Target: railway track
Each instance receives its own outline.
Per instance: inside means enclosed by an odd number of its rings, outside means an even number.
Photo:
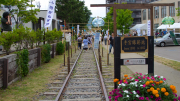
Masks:
[[[44,96],[45,100],[38,100],[41,101],[109,101],[106,89],[99,66],[94,50],[90,50],[86,51],[85,50],[81,50],[77,56],[77,57],[74,62],[74,63],[71,67],[70,73],[68,74],[67,75],[67,71],[63,71],[64,75],[58,76],[59,77],[55,79],[58,81],[53,82],[53,83],[50,88],[50,90],[49,92],[45,92]],[[64,78],[64,79],[61,78],[65,77]],[[72,57],[75,58],[74,56]]]

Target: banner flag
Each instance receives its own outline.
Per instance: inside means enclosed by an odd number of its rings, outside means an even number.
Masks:
[[[48,9],[46,17],[45,23],[44,27],[45,25],[45,28],[50,27],[51,23],[52,23],[52,19],[54,14],[56,2],[56,0],[50,0],[49,3]]]
[[[95,38],[94,45],[94,49],[98,49],[99,47],[99,43],[100,33],[95,33]]]
[[[149,19],[147,22],[147,36],[151,36],[151,21]]]
[[[79,25],[77,25],[77,36],[79,32]]]

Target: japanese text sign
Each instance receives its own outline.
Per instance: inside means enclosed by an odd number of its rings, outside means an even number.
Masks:
[[[56,0],[50,0],[49,3],[48,9],[45,22],[45,28],[50,27],[54,13],[55,9]]]
[[[138,37],[121,37],[121,53],[129,53],[144,52],[148,52],[148,36],[140,36]]]

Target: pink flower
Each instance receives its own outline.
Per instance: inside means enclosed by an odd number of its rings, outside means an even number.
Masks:
[[[149,101],[149,98],[147,96],[146,99],[147,100]]]
[[[150,79],[148,76],[147,79]]]
[[[146,77],[143,77],[144,80]]]
[[[138,79],[141,79],[141,77],[138,77]]]
[[[141,75],[142,75],[142,73],[138,73]]]
[[[157,77],[160,78],[160,76]]]
[[[135,81],[140,81],[137,79],[135,79]]]
[[[145,83],[143,86],[144,87],[146,87]]]
[[[151,85],[154,86],[154,84]]]
[[[180,100],[180,96],[179,95],[178,100]]]
[[[166,78],[163,78],[164,81],[166,81]]]
[[[153,95],[150,95],[150,98],[153,98]]]
[[[128,78],[131,79],[132,79],[132,77]]]

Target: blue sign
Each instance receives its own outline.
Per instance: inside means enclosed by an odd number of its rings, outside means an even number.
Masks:
[[[71,28],[74,29],[74,27]]]
[[[94,48],[94,49],[98,49],[99,47],[99,41],[100,33],[95,33]]]

